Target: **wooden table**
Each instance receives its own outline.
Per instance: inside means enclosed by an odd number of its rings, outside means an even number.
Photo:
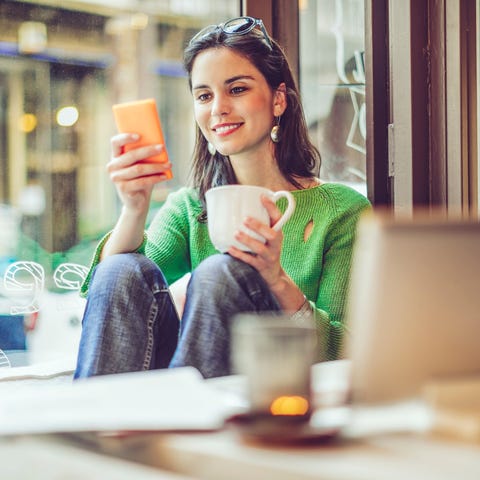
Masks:
[[[480,480],[480,444],[440,437],[427,432],[426,411],[421,402],[407,402],[389,407],[354,410],[355,417],[341,433],[331,441],[297,445],[285,445],[247,441],[231,423],[220,431],[197,433],[148,433],[124,435],[98,435],[92,434],[50,435],[0,438],[0,461],[2,478],[49,480],[58,478],[100,480],[142,480],[165,479],[244,480],[270,479],[281,480],[416,480]],[[346,364],[335,364],[335,375],[329,377],[328,370],[322,369],[323,382],[331,384],[338,383],[336,399],[344,397],[344,384],[338,382],[338,369]],[[231,378],[219,381],[217,386],[234,391],[238,386]]]
[[[451,480],[455,479],[470,480],[480,480],[480,445],[433,437],[425,434],[384,434],[361,438],[341,438],[325,444],[296,446],[265,445],[245,442],[234,431],[228,430],[218,432],[191,434],[146,434],[118,439],[103,439],[101,449],[106,453],[191,477],[208,480],[251,480],[264,479],[287,480],[373,480],[377,479],[400,480]]]
[[[189,480],[193,478],[182,475],[139,464],[87,450],[63,441],[61,437],[56,437],[30,436],[32,437],[0,438],[0,469],[2,478],[12,480],[67,480]]]

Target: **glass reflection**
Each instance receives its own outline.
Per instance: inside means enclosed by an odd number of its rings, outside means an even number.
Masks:
[[[157,100],[175,177],[166,188],[175,189],[187,181],[194,135],[190,95],[181,63],[184,44],[195,31],[207,24],[215,23],[239,14],[239,2],[232,0],[218,2],[214,0],[137,2],[123,2],[121,11],[114,2],[92,1],[26,1],[2,0],[0,8],[0,230],[0,354],[7,357],[0,365],[7,367],[64,355],[75,356],[84,304],[77,292],[96,244],[118,216],[118,201],[104,169],[109,157],[109,140],[114,128],[111,104],[150,96]],[[168,191],[157,189],[151,213],[163,202]],[[22,358],[17,356],[18,351],[25,353]]]
[[[365,145],[366,133],[364,47],[364,0],[305,0],[300,2],[300,42],[301,86],[307,118],[312,136],[322,156],[321,176],[323,180],[349,184],[366,195],[366,178]]]

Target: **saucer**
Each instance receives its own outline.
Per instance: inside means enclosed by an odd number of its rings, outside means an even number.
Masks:
[[[308,419],[283,416],[274,416],[267,414],[244,413],[236,415],[227,420],[227,424],[231,425],[245,439],[263,442],[282,444],[309,443],[318,442],[327,442],[336,438],[348,421],[350,409],[344,407],[334,407],[316,410]]]

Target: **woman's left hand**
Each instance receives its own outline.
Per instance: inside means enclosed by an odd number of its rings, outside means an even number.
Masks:
[[[259,272],[266,282],[270,289],[274,290],[275,286],[285,274],[280,263],[280,257],[283,239],[283,234],[281,230],[275,230],[271,227],[281,218],[282,213],[275,204],[267,196],[262,196],[262,203],[266,209],[270,217],[270,225],[267,225],[254,218],[250,217],[246,218],[244,222],[245,227],[266,239],[265,244],[242,231],[238,231],[235,236],[236,240],[249,248],[251,252],[245,252],[233,246],[227,251],[230,255],[254,267]]]

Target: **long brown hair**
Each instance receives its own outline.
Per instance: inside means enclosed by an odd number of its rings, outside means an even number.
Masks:
[[[192,87],[191,75],[194,62],[198,54],[208,49],[217,48],[228,48],[247,59],[262,73],[273,92],[284,82],[286,86],[287,107],[281,118],[281,139],[275,146],[274,154],[280,170],[286,179],[298,188],[302,188],[297,179],[299,177],[314,178],[318,173],[321,161],[319,152],[310,140],[298,89],[286,57],[282,49],[275,40],[271,39],[271,47],[257,28],[245,35],[227,34],[219,28],[194,41],[187,46],[184,53],[184,66],[188,76],[190,91]],[[217,152],[212,156],[208,150],[208,144],[197,124],[192,170],[194,186],[198,189],[203,208],[201,219],[205,221],[205,192],[212,187],[238,182],[228,156],[224,156]]]

